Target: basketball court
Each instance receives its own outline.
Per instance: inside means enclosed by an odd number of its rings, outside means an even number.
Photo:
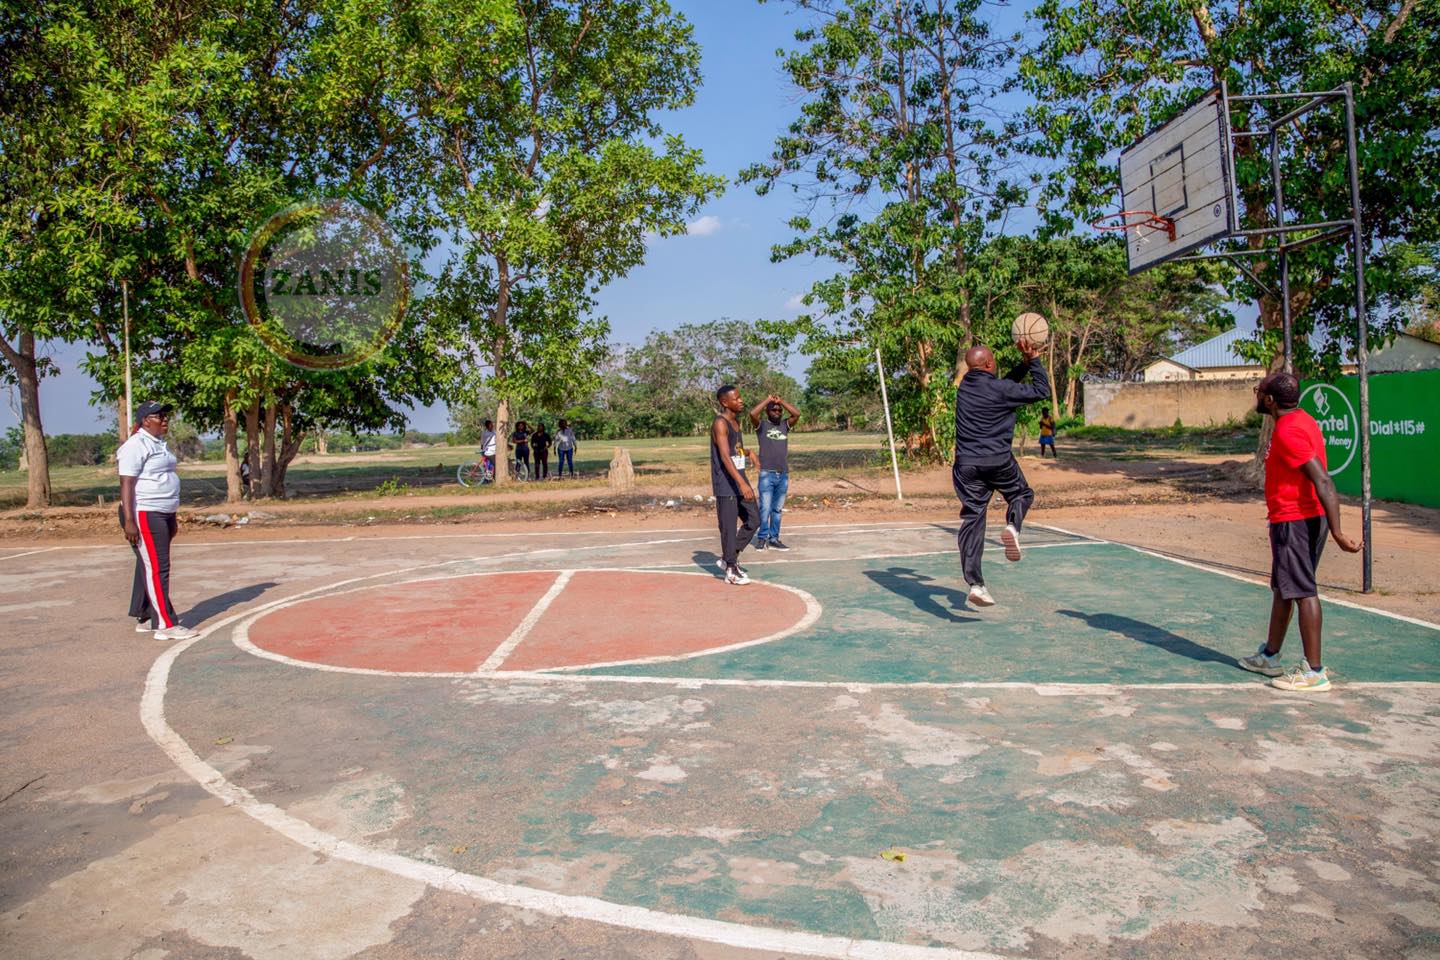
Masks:
[[[307,862],[362,867],[332,909],[360,926],[370,898],[399,882],[556,923],[595,923],[619,944],[671,937],[701,955],[875,957],[1283,955],[1300,935],[1343,956],[1425,956],[1440,948],[1435,851],[1440,803],[1440,626],[1333,601],[1326,604],[1326,659],[1337,686],[1329,695],[1283,694],[1235,665],[1263,633],[1270,591],[1246,578],[1053,528],[1027,526],[1023,562],[1006,564],[997,543],[986,552],[986,577],[1001,606],[972,610],[958,576],[953,524],[922,523],[786,529],[793,552],[746,555],[753,585],[727,587],[719,577],[710,530],[364,539],[177,546],[177,581],[193,592],[231,593],[195,640],[163,651],[132,700],[157,757]],[[193,883],[129,862],[137,893],[81,870],[0,916],[2,939],[30,957],[91,955],[95,930],[67,926],[67,910],[129,898],[136,913],[163,917],[206,899]],[[43,608],[37,616],[78,635],[115,633],[109,594],[128,584],[129,553],[115,548],[51,549],[7,562],[7,595],[108,596],[103,609]],[[208,893],[218,910],[286,929],[265,889]],[[322,898],[270,954],[253,930],[232,943],[255,956],[331,955],[304,941]],[[232,849],[232,873],[265,872],[255,844]]]

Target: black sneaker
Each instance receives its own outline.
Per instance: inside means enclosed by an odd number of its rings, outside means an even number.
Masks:
[[[777,538],[775,539],[771,539],[768,544],[769,548],[780,551],[787,551],[791,549]]]
[[[755,550],[760,551],[767,549],[767,541],[757,539],[753,545]]]

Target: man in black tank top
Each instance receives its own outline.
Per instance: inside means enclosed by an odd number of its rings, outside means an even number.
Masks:
[[[738,556],[751,542],[759,528],[759,513],[755,492],[746,475],[749,458],[743,444],[743,435],[738,417],[744,406],[736,386],[727,384],[718,389],[715,397],[722,411],[712,423],[710,450],[712,489],[715,499],[722,546],[721,566],[728,584],[742,585],[750,582],[738,565]],[[736,521],[744,522],[737,534]]]

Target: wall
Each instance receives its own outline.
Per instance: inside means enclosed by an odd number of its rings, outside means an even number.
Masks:
[[[1132,383],[1084,383],[1084,410],[1086,423],[1135,429],[1169,427],[1178,420],[1185,426],[1220,425],[1230,421],[1239,422],[1254,408],[1253,386],[1259,376],[1244,380],[1194,381]]]

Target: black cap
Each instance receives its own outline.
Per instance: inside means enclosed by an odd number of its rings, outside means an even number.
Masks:
[[[136,410],[136,422],[143,422],[148,416],[169,414],[173,409],[173,405],[153,400],[148,400],[140,403]]]

